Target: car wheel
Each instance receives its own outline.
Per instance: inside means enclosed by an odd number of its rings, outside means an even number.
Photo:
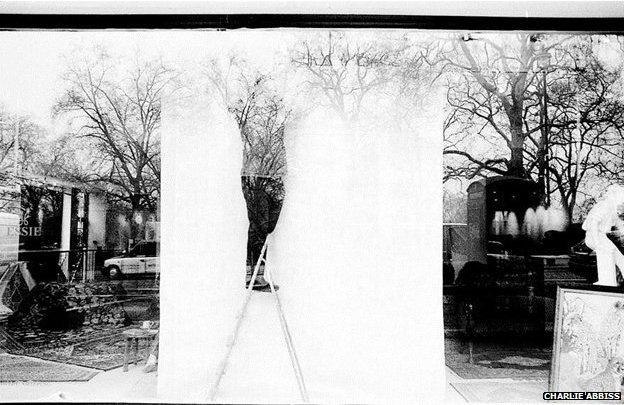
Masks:
[[[110,266],[108,267],[107,268],[107,274],[110,279],[117,279],[121,277],[121,272],[118,266]]]

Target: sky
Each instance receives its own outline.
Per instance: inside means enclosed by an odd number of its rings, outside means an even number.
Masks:
[[[94,47],[101,46],[118,59],[121,65],[131,63],[131,58],[138,53],[142,59],[162,58],[170,64],[183,70],[197,69],[199,63],[211,56],[238,55],[253,65],[264,68],[275,68],[287,60],[290,47],[304,38],[327,30],[308,30],[282,29],[252,30],[241,29],[228,31],[200,30],[133,30],[67,31],[34,31],[0,32],[0,102],[9,112],[27,115],[53,135],[67,130],[66,121],[63,117],[52,118],[51,110],[67,87],[61,77],[74,58],[79,58]],[[358,30],[354,35],[360,39],[377,37],[382,30]],[[285,92],[294,91],[287,83],[280,83]]]
[[[128,31],[112,30],[90,31],[34,31],[0,32],[0,102],[8,111],[26,115],[45,128],[53,137],[68,130],[66,119],[51,117],[51,109],[66,88],[61,76],[73,59],[82,52],[98,45],[102,46],[115,56],[119,56],[120,63],[128,63],[127,59],[138,53],[145,59],[161,57],[183,69],[194,69],[203,58],[214,55],[236,54],[260,66],[274,65],[284,58],[289,47],[313,30],[276,29],[272,30],[254,30],[251,36],[249,30],[216,31],[212,30],[170,30]],[[612,37],[597,44],[602,61],[616,69],[621,61],[621,49]],[[361,38],[379,35],[380,30],[359,30],[355,35]],[[466,189],[463,183],[446,183],[447,188],[455,190]]]
[[[102,46],[115,56],[119,56],[120,63],[128,63],[124,60],[133,57],[138,51],[142,58],[148,59],[162,57],[166,60],[186,66],[191,66],[207,55],[218,55],[227,52],[236,52],[258,63],[273,63],[275,53],[285,48],[292,37],[290,33],[267,30],[246,36],[244,30],[227,32],[205,31],[156,30],[148,31],[108,31],[79,32],[29,31],[0,33],[0,104],[4,105],[10,112],[28,115],[35,121],[52,132],[60,131],[63,127],[61,120],[51,118],[51,111],[56,101],[63,93],[66,87],[61,77],[71,60],[84,51],[96,46]]]
[[[301,30],[254,30],[251,36],[249,30],[235,30],[226,32],[169,30],[131,31],[107,30],[97,31],[38,31],[0,32],[0,103],[12,112],[26,114],[42,125],[52,130],[60,124],[51,118],[51,109],[66,87],[61,78],[71,58],[96,45],[101,45],[114,55],[119,56],[120,62],[138,52],[146,59],[162,56],[166,60],[189,67],[208,55],[223,55],[227,53],[235,53],[259,65],[274,65],[290,46],[302,37]],[[379,31],[358,31],[357,37],[376,35]],[[603,52],[608,54],[614,51],[604,43]]]

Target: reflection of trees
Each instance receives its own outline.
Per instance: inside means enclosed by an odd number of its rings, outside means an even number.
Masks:
[[[396,114],[404,114],[403,107],[411,108],[416,99],[426,98],[427,94],[422,91],[431,80],[427,57],[431,51],[429,41],[416,42],[415,38],[403,35],[379,34],[372,38],[351,35],[344,32],[329,32],[306,39],[291,51],[291,62],[296,71],[302,72],[304,88],[319,100],[322,105],[332,109],[346,122],[354,122],[365,119],[372,120]]]
[[[286,167],[284,143],[284,127],[289,118],[290,113],[286,108],[281,98],[267,87],[268,77],[260,74],[250,79],[244,77],[243,94],[231,101],[228,107],[235,117],[241,133],[244,155],[243,170],[245,174],[261,176],[280,177],[285,173]]]
[[[4,173],[0,172],[0,213],[9,213],[18,215],[20,207],[19,206],[20,202],[19,201],[19,188],[15,184],[15,180],[8,173]]]
[[[242,188],[247,205],[249,222],[248,246],[249,260],[253,263],[258,257],[267,235],[272,232],[278,219],[284,197],[282,178],[286,171],[286,160],[284,144],[284,129],[290,118],[290,112],[277,92],[271,87],[272,79],[269,73],[255,70],[239,59],[229,58],[226,66],[222,69],[215,60],[206,64],[205,73],[215,89],[234,117],[239,127],[243,148]]]
[[[597,59],[592,47],[592,40],[588,37],[576,37],[553,48],[552,52],[556,65],[556,70],[549,75],[548,88],[548,113],[550,122],[548,126],[548,174],[555,187],[553,191],[559,193],[559,200],[572,218],[580,195],[586,195],[584,185],[598,174],[603,166],[616,159],[610,151],[621,143],[619,135],[624,127],[624,104],[618,97],[618,74],[606,70]]]
[[[354,121],[358,119],[361,113],[367,97],[390,81],[399,70],[393,68],[400,51],[371,42],[366,43],[350,42],[344,39],[344,34],[329,32],[325,38],[314,41],[305,40],[293,53],[292,62],[295,67],[304,70],[307,74],[306,84],[314,91],[319,91],[324,97],[329,106],[337,112],[341,118],[347,121]]]
[[[527,109],[536,102],[530,94],[535,92],[537,73],[533,66],[538,62],[532,43],[532,37],[528,34],[518,34],[498,39],[486,37],[477,40],[461,37],[454,38],[449,48],[440,53],[438,62],[441,68],[452,73],[448,86],[447,99],[451,108],[445,127],[445,154],[459,158],[462,163],[448,166],[446,177],[461,176],[471,178],[483,173],[510,174],[524,177],[526,173],[525,163],[527,142],[538,143],[534,136],[539,133],[539,123],[533,123],[526,120]],[[481,153],[472,150],[466,145],[475,141],[475,136],[481,139],[481,144],[489,148]]]
[[[436,61],[439,66],[450,74],[445,76],[448,86],[447,97],[450,108],[445,127],[445,180],[458,177],[470,179],[493,174],[522,176],[538,180],[546,193],[553,192],[571,217],[589,180],[608,166],[614,168],[613,162],[622,162],[622,154],[617,155],[614,148],[621,144],[624,106],[619,97],[618,73],[607,70],[595,54],[594,37],[581,35],[565,36],[515,34],[457,37],[442,47]],[[545,178],[555,186],[552,190],[547,188]]]
[[[25,184],[21,189],[22,226],[27,227],[41,227],[41,235],[37,236],[20,236],[20,239],[24,241],[23,249],[37,249],[47,247],[52,247],[53,244],[60,244],[63,196],[61,191],[53,190],[49,188]]]
[[[43,129],[32,121],[29,117],[12,114],[5,110],[0,110],[0,171],[10,172],[14,172],[16,162],[18,167],[24,168],[40,162],[45,136]],[[17,142],[17,156],[16,153],[16,140]]]
[[[103,53],[95,60],[69,66],[64,78],[69,87],[55,107],[55,112],[67,114],[75,121],[73,137],[84,140],[98,152],[91,157],[92,165],[83,172],[80,180],[105,185],[113,203],[123,203],[131,207],[133,213],[156,210],[160,192],[160,133],[161,99],[173,78],[172,72],[159,62],[137,62],[133,68],[121,71],[115,66],[116,62]],[[138,229],[134,229],[131,236],[136,238]]]
[[[15,115],[5,111],[0,111],[0,169],[3,173],[0,183],[0,211],[19,214],[26,227],[39,227],[43,225],[41,236],[35,237],[21,236],[26,248],[38,248],[59,242],[62,210],[62,194],[44,180],[49,177],[68,178],[79,168],[75,156],[75,147],[66,135],[51,139],[45,131],[28,117]]]

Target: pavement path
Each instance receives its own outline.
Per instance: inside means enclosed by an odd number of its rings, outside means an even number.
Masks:
[[[226,374],[223,379],[215,402],[244,403],[299,403],[300,399],[296,382],[281,331],[273,297],[267,293],[254,292],[236,345],[233,351]],[[88,382],[42,383],[0,383],[0,402],[19,402],[40,400],[53,401],[62,392],[67,401],[124,402],[156,402],[157,373],[143,374],[141,365],[135,366],[131,365],[129,371],[125,373],[119,368],[106,372],[101,372]],[[479,382],[479,380],[464,380],[447,367],[446,402],[451,403],[464,403],[467,401],[449,384],[460,382]]]
[[[157,373],[142,373],[142,363],[137,366],[131,365],[128,372],[124,372],[119,368],[105,372],[101,372],[87,382],[32,382],[0,383],[0,402],[21,402],[40,401],[53,402],[58,399],[75,402],[93,401],[98,402],[156,402]],[[59,398],[60,392],[65,399]]]
[[[273,296],[268,293],[254,292],[230,359],[226,374],[223,378],[215,402],[260,403],[288,403],[299,402],[300,397],[285,342],[282,334]]]
[[[223,379],[215,402],[242,403],[297,403],[301,402],[296,382],[280,326],[279,320],[272,295],[268,293],[261,293],[255,292],[248,308],[248,313],[241,328],[239,338],[233,351],[226,374]],[[449,383],[454,382],[466,381],[447,368],[446,402],[451,403],[465,403],[466,401]],[[336,398],[344,397],[348,399],[349,393],[335,391]],[[311,398],[316,397],[308,378],[308,388]],[[326,395],[330,392],[326,390],[322,396]],[[304,378],[307,370],[303,369]]]

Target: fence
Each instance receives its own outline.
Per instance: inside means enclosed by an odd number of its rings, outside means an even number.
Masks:
[[[27,250],[19,252],[19,261],[26,263],[27,268],[32,276],[37,282],[41,281],[78,282],[86,282],[99,280],[102,276],[101,271],[104,260],[119,254],[119,252],[114,250],[90,249],[80,249],[64,250],[52,249],[50,250]]]

